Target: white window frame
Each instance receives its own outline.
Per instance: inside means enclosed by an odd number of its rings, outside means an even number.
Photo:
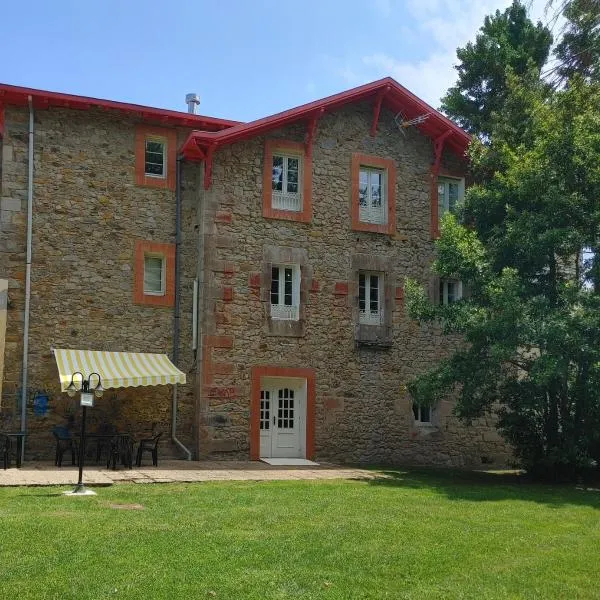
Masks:
[[[384,274],[380,272],[366,271],[361,270],[359,273],[359,323],[363,325],[382,325],[384,322]],[[370,310],[371,283],[371,279],[375,275],[378,279],[378,309],[376,312]],[[365,307],[364,311],[360,308],[361,298],[361,292],[360,279],[362,275],[365,279],[365,285],[364,287],[365,293],[364,299]]]
[[[144,262],[143,269],[144,267],[143,280],[143,291],[144,295],[159,296],[166,296],[166,258],[163,254],[157,253],[144,253]],[[146,287],[146,259],[149,258],[157,258],[161,259],[161,291],[148,290]]]
[[[462,281],[453,279],[441,279],[439,283],[439,289],[438,291],[440,304],[446,306],[455,302],[462,299],[463,295],[463,290]],[[451,301],[449,301],[448,284],[450,283],[456,285],[456,297]]]
[[[419,425],[428,426],[433,425],[433,413],[434,409],[432,406],[424,407],[420,405],[415,403],[412,408],[413,415],[415,423]],[[424,421],[423,416],[423,409],[428,410],[429,414],[429,419]]]
[[[448,212],[450,212],[449,199],[449,184],[458,184],[458,196],[456,202],[458,205],[464,198],[464,178],[457,178],[442,176],[444,177],[438,177],[438,192],[439,214],[439,219]],[[444,186],[444,194],[440,196],[439,190],[440,186]]]
[[[271,176],[271,205],[273,209],[282,210],[293,212],[302,212],[303,208],[303,186],[304,168],[302,155],[288,152],[282,152],[275,150],[272,155],[271,172],[273,171],[273,163],[276,158],[283,158],[282,191],[274,190],[275,179]],[[288,159],[298,160],[298,179],[297,184],[298,190],[296,193],[287,191],[288,181]]]
[[[358,181],[359,189],[358,193],[359,213],[359,221],[363,223],[379,225],[387,225],[388,219],[388,196],[387,192],[388,182],[387,169],[363,165],[359,165]],[[381,194],[381,207],[375,209],[372,205],[372,188],[370,184],[370,175],[374,173],[382,175]],[[361,176],[364,171],[368,176],[366,199],[368,205],[364,208],[361,204],[361,194],[360,190],[361,182]]]
[[[159,136],[152,136],[150,135],[145,137],[144,144],[144,176],[149,177],[163,179],[166,177],[167,169],[167,139]],[[148,173],[146,170],[147,160],[146,161],[147,146],[148,142],[161,143],[163,148],[163,169],[161,174]]]
[[[299,265],[295,264],[273,264],[272,269],[279,269],[278,284],[278,303],[273,305],[271,296],[272,292],[272,282],[269,290],[270,312],[271,318],[275,320],[283,320],[298,321],[300,314],[300,296],[301,270]],[[285,305],[285,269],[292,269],[292,305]]]

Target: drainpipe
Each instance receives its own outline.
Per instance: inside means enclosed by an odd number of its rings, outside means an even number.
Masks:
[[[181,270],[180,266],[181,260],[180,254],[181,240],[181,163],[184,157],[178,156],[176,162],[176,239],[175,262],[174,319],[173,344],[173,363],[178,367],[179,351],[180,321],[180,294],[179,290],[180,286]],[[177,418],[178,390],[177,383],[173,387],[172,410],[171,437],[172,441],[185,453],[188,461],[192,459],[192,454],[176,436]]]
[[[21,400],[20,431],[26,431],[27,390],[28,382],[28,357],[29,335],[30,307],[31,285],[32,239],[33,182],[34,158],[33,150],[34,136],[34,115],[32,101],[32,96],[28,96],[29,112],[28,155],[28,185],[27,208],[27,234],[26,257],[25,292],[24,324],[23,335],[22,383]],[[21,456],[24,457],[25,441],[25,436],[20,439],[21,445]]]

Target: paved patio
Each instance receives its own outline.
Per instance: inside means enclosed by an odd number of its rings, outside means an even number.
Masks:
[[[292,467],[272,466],[257,461],[231,462],[216,462],[171,460],[160,462],[158,467],[146,466],[130,469],[120,468],[114,471],[95,465],[85,466],[83,476],[84,484],[90,486],[106,486],[118,483],[156,483],[243,480],[261,481],[276,480],[368,479],[382,475],[374,471],[323,464],[309,467],[299,466]],[[27,462],[20,468],[0,469],[0,486],[73,486],[78,480],[78,468],[71,466],[56,467],[52,462]]]

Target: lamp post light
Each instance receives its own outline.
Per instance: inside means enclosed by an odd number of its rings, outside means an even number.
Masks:
[[[93,491],[87,490],[83,484],[83,470],[85,453],[86,433],[86,415],[87,407],[94,407],[94,396],[100,398],[103,394],[104,390],[101,383],[101,378],[98,373],[92,372],[86,379],[81,372],[78,371],[72,374],[71,381],[66,390],[69,397],[74,397],[79,390],[80,394],[80,404],[82,408],[82,413],[79,448],[79,470],[78,483],[72,492],[67,492],[68,495],[94,495]],[[91,384],[95,379],[96,385]]]

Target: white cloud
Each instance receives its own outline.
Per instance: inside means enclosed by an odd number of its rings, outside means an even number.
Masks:
[[[380,13],[396,17],[408,14],[418,25],[410,32],[421,40],[427,40],[430,51],[424,59],[416,61],[408,61],[400,57],[376,51],[359,59],[354,58],[344,61],[328,57],[327,61],[339,77],[348,85],[357,85],[389,75],[434,107],[438,107],[442,96],[456,80],[456,49],[474,39],[486,16],[509,6],[512,0],[405,0],[402,5],[394,0],[375,0],[375,7]],[[531,17],[546,23],[553,13],[545,14],[546,0],[532,0]],[[399,28],[405,26],[400,17]]]

